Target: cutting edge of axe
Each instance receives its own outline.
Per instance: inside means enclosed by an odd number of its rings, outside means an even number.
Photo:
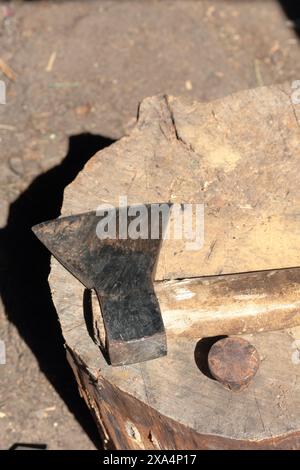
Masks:
[[[95,290],[99,303],[105,331],[105,347],[108,358],[111,365],[123,365],[146,361],[166,355],[167,351],[166,335],[158,301],[153,286],[153,274],[166,227],[161,218],[154,220],[150,219],[151,215],[151,204],[136,206],[137,212],[140,207],[147,208],[146,215],[144,209],[140,214],[140,223],[147,215],[147,221],[152,220],[148,224],[146,237],[133,239],[129,237],[125,238],[119,238],[120,226],[116,216],[116,237],[99,238],[97,230],[98,223],[101,219],[95,211],[63,217],[41,223],[32,227],[33,232],[59,262],[87,288]],[[156,238],[152,238],[153,224],[157,224]],[[134,220],[128,216],[128,221]],[[170,208],[173,204],[167,203]]]

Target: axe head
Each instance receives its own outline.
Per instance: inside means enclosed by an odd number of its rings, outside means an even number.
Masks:
[[[166,213],[169,217],[170,204],[163,204],[168,207],[168,212],[164,211],[164,220],[152,211],[154,205],[134,206],[135,216],[128,215],[128,207],[105,211],[105,215],[92,212],[60,218],[42,223],[33,227],[33,232],[66,269],[70,272],[89,289],[95,289],[99,302],[106,334],[106,351],[111,365],[121,365],[145,361],[165,355],[167,351],[166,344],[166,336],[158,302],[154,290],[152,276],[166,225]]]

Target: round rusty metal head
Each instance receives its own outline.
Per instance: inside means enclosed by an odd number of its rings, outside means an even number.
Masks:
[[[226,338],[216,342],[211,348],[208,355],[208,363],[211,374],[217,380],[225,387],[233,391],[240,391],[246,388],[255,375],[259,367],[259,362],[260,362],[258,353],[254,346],[244,339],[237,337],[230,338]]]

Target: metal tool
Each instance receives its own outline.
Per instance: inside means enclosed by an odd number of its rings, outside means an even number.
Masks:
[[[148,221],[147,233],[141,238],[133,239],[121,232],[119,213],[120,209],[116,210],[116,238],[109,237],[104,239],[97,236],[97,228],[101,218],[94,212],[60,218],[42,223],[32,228],[35,234],[57,259],[68,270],[88,288],[96,291],[100,306],[106,335],[106,347],[111,365],[121,365],[144,361],[165,355],[167,351],[165,331],[158,302],[154,290],[152,276],[164,232],[164,228],[160,219],[152,220],[151,215],[151,205],[145,205],[140,213],[141,223]],[[128,228],[134,217],[127,216]],[[156,232],[156,238],[152,237]]]

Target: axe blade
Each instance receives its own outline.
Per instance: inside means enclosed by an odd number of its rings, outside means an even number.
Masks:
[[[33,227],[32,230],[39,239],[67,270],[71,273],[89,289],[95,289],[99,301],[106,335],[106,349],[111,365],[122,365],[145,361],[165,355],[167,351],[165,331],[158,302],[153,285],[153,272],[158,255],[165,227],[160,219],[152,220],[151,215],[151,205],[146,205],[140,215],[142,224],[146,216],[148,221],[147,237],[134,239],[130,238],[120,238],[118,211],[115,211],[116,221],[116,238],[100,238],[97,234],[97,226],[101,218],[94,212],[70,216],[44,222]],[[154,224],[159,224],[153,232],[159,235],[156,239],[151,238],[151,230]],[[127,217],[127,227],[134,218]]]

